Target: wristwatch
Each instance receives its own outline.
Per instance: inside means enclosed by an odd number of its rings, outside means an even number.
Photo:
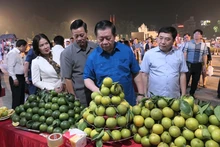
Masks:
[[[143,94],[137,93],[137,96],[141,96],[145,97],[145,95]]]

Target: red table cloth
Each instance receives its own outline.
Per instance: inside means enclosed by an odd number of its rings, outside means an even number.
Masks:
[[[46,138],[39,135],[39,134],[21,130],[17,129],[13,127],[10,118],[9,120],[1,121],[0,122],[0,146],[3,147],[47,147],[47,140]],[[130,140],[126,140],[126,141],[109,144],[105,144],[104,147],[113,147],[111,146],[118,147],[141,147],[141,145],[140,144],[136,144],[132,139]],[[94,147],[95,145],[95,143],[88,142],[87,146],[85,147]]]

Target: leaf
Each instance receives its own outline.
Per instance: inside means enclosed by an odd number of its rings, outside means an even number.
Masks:
[[[96,128],[94,129],[98,132],[100,132],[104,129],[102,128]]]
[[[119,113],[118,109],[114,106],[113,108],[114,108],[117,113]]]
[[[147,98],[143,98],[138,102],[143,103],[147,102],[145,101],[149,99]]]
[[[201,107],[199,105],[199,113],[202,114],[203,114],[204,111],[209,107],[210,103],[207,104]]]
[[[220,105],[216,107],[215,106],[214,113],[215,115],[220,122]]]
[[[198,103],[199,106],[203,107],[203,106],[211,103],[204,101],[202,101],[200,100]]]
[[[168,106],[171,106],[176,99],[171,99],[170,101],[169,99]]]
[[[150,94],[152,97],[155,96],[151,91]]]
[[[104,131],[103,128],[100,134],[96,134],[96,135],[92,137],[92,141],[101,139],[102,138],[104,134]]]
[[[68,98],[64,97],[65,102],[69,105],[70,103],[68,100]]]
[[[106,130],[106,133],[112,138],[113,138],[112,134],[110,130]]]
[[[102,147],[103,145],[102,139],[98,139],[100,140],[96,140],[96,147]]]
[[[202,136],[206,139],[211,139],[211,135],[208,130],[209,129],[206,128],[202,129]]]
[[[180,101],[180,110],[184,113],[188,115],[192,116],[193,112],[191,107],[188,102],[184,101],[182,98]]]
[[[129,112],[130,109],[127,111],[126,118],[127,123],[131,122],[130,121],[130,110]]]
[[[87,127],[87,123],[85,122],[81,122],[83,123],[79,123],[78,128],[79,129],[83,131],[85,131],[83,130]]]

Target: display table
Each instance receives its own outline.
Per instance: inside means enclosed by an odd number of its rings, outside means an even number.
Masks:
[[[1,121],[0,124],[0,141],[1,147],[47,147],[47,142],[46,138],[43,137],[38,134],[21,130],[17,129],[13,127],[10,118],[9,120]]]
[[[0,122],[0,146],[3,147],[47,147],[47,142],[46,138],[39,135],[39,134],[21,130],[17,129],[13,127],[10,118],[9,120],[1,121]],[[110,146],[119,147],[141,147],[141,145],[140,144],[136,144],[132,139],[126,141],[109,144],[104,145],[104,147],[112,147]],[[87,146],[85,147],[94,147],[95,145],[94,143],[88,142]]]

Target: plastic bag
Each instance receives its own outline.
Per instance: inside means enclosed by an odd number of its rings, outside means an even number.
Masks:
[[[214,73],[213,74],[214,68],[212,66],[208,66],[207,70],[207,74],[208,76],[212,76]]]

